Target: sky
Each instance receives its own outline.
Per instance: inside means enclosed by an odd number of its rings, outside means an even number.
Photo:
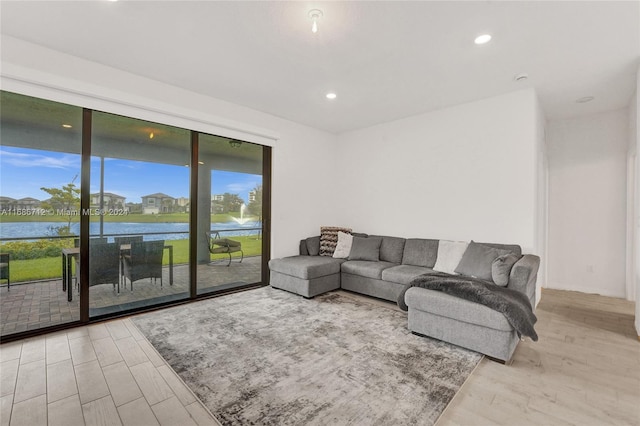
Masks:
[[[48,194],[39,188],[43,187],[55,187],[60,188],[75,179],[76,186],[80,186],[80,155],[2,146],[0,150],[0,195],[17,199],[30,197],[42,200],[49,198]],[[141,203],[141,196],[160,192],[176,198],[189,196],[189,167],[116,159],[105,159],[105,176],[104,191],[113,193],[125,197],[127,202]],[[212,175],[212,194],[221,194],[227,192],[239,195],[248,205],[248,192],[262,183],[262,176],[249,174],[213,170]],[[92,158],[91,167],[91,193],[97,193],[100,189],[100,158]]]

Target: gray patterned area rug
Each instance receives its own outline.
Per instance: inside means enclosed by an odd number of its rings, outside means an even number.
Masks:
[[[407,314],[388,306],[338,293],[328,293],[310,300],[279,290],[265,287],[137,316],[132,320],[153,345],[223,425],[430,425],[434,423],[481,359],[481,355],[435,340],[413,335],[407,329]]]

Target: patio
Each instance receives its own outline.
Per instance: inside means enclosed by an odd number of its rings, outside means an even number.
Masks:
[[[78,320],[80,316],[79,305],[79,294],[74,284],[73,301],[67,302],[67,293],[62,290],[62,278],[54,280],[12,284],[9,292],[6,286],[0,287],[0,314],[1,324],[0,335],[4,336],[15,333]],[[163,285],[144,279],[135,282],[132,291],[128,282],[126,288],[121,286],[120,293],[114,292],[112,286],[108,284],[90,287],[90,315],[94,316],[156,304],[185,298],[189,291],[189,269],[187,264],[174,265],[173,274],[173,285],[169,285],[169,267],[163,268]],[[261,281],[261,256],[246,257],[241,264],[235,261],[227,268],[226,262],[198,265],[198,295],[212,291]]]

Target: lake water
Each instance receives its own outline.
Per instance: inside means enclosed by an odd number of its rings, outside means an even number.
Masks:
[[[172,240],[188,238],[189,223],[130,223],[104,222],[104,234],[108,235],[115,234],[133,234],[137,235],[152,233],[154,235],[145,235],[145,240]],[[8,223],[0,223],[0,238],[10,238],[39,237],[56,236],[55,227],[64,226],[64,222],[10,222]],[[229,230],[219,234],[223,237],[257,235],[260,231],[246,228],[259,228],[261,224],[254,222],[249,222],[242,225],[237,222],[211,223],[211,230]],[[100,223],[91,221],[90,228],[90,235],[97,236],[100,232]],[[79,223],[73,223],[71,232],[79,234]]]

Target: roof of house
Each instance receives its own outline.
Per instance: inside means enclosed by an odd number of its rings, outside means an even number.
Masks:
[[[156,193],[148,195],[147,195],[140,197],[143,198],[164,198],[175,199],[175,198],[163,193]]]
[[[113,198],[118,198],[125,199],[126,197],[116,194],[108,192],[104,192],[103,195],[106,196]],[[90,195],[92,196],[92,197],[101,195],[99,194],[101,193],[95,193]]]

